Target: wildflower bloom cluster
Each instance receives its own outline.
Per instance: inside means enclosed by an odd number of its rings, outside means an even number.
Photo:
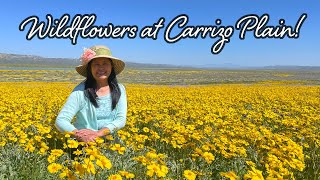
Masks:
[[[319,176],[319,167],[313,165],[319,163],[320,148],[319,115],[320,102],[319,98],[320,86],[268,85],[263,84],[251,85],[228,85],[176,87],[148,85],[127,85],[128,105],[127,125],[114,136],[108,136],[86,144],[72,139],[72,134],[62,134],[55,129],[53,125],[56,117],[75,84],[65,83],[38,83],[28,82],[28,86],[22,83],[0,83],[0,150],[1,154],[17,149],[17,157],[29,157],[33,155],[45,160],[44,164],[50,177],[65,179],[140,179],[174,179],[178,177],[182,179],[219,179],[223,178],[234,179],[312,179]],[[10,171],[3,168],[0,174],[8,174]]]

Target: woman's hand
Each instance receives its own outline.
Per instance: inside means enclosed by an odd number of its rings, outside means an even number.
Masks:
[[[73,131],[74,133],[75,138],[79,141],[86,142],[94,142],[96,138],[105,136],[110,133],[110,130],[108,128],[104,128],[98,131],[96,131],[89,129],[82,129]]]
[[[86,142],[94,142],[97,137],[99,137],[99,133],[96,131],[88,129],[80,129],[82,130],[78,130],[74,131],[75,138],[79,141]]]

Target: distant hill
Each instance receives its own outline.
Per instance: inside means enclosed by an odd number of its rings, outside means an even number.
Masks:
[[[31,55],[9,54],[4,53],[0,53],[0,67],[4,68],[7,67],[28,67],[61,68],[73,68],[80,64],[80,59],[62,58],[48,58],[39,56]],[[126,68],[132,68],[137,69],[141,68],[144,69],[148,68],[157,69],[205,69],[209,70],[211,69],[234,70],[254,70],[252,69],[259,70],[292,70],[296,71],[301,70],[313,70],[320,71],[320,66],[275,66],[253,67],[245,67],[237,65],[230,64],[226,64],[218,65],[211,64],[200,66],[180,66],[164,64],[150,64],[144,63],[126,62]]]
[[[278,70],[276,69],[285,70],[308,70],[306,71],[311,70],[318,70],[316,71],[320,70],[320,66],[283,66],[279,65],[277,66],[267,66],[263,67],[263,69]]]
[[[25,67],[23,66],[30,67],[54,67],[63,68],[74,67],[80,64],[80,59],[62,58],[48,58],[39,56],[29,55],[10,54],[0,53],[0,66],[7,66],[9,67],[14,66]],[[129,62],[125,62],[127,68],[164,68],[168,69],[169,68],[188,68],[185,66],[178,66],[163,64],[151,64],[141,63]]]

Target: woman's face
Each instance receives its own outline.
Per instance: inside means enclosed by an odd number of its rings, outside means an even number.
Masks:
[[[103,58],[98,58],[94,59],[92,63],[91,64],[91,71],[94,78],[97,82],[102,81],[106,81],[110,75],[111,73],[112,68],[111,61],[112,60],[108,59],[101,57]]]

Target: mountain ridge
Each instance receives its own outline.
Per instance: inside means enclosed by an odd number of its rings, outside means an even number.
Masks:
[[[80,63],[80,59],[68,58],[57,58],[45,57],[34,55],[13,54],[7,53],[0,53],[0,66],[10,67],[14,66],[25,67],[39,67],[66,68],[78,66]],[[228,63],[220,65],[216,64],[204,65],[196,65],[192,66],[182,65],[158,64],[145,63],[141,63],[125,61],[127,68],[154,68],[177,69],[225,69],[242,69],[273,70],[320,70],[320,66],[305,66],[285,65],[263,66],[250,67],[246,67],[232,64]]]
[[[44,67],[42,66],[67,67],[74,67],[79,65],[80,63],[80,59],[68,58],[57,58],[43,57],[35,55],[10,54],[6,53],[0,53],[0,65],[7,65],[30,66],[36,66]],[[192,68],[188,66],[181,66],[165,64],[154,64],[142,63],[130,62],[126,61],[126,67],[133,68]]]

